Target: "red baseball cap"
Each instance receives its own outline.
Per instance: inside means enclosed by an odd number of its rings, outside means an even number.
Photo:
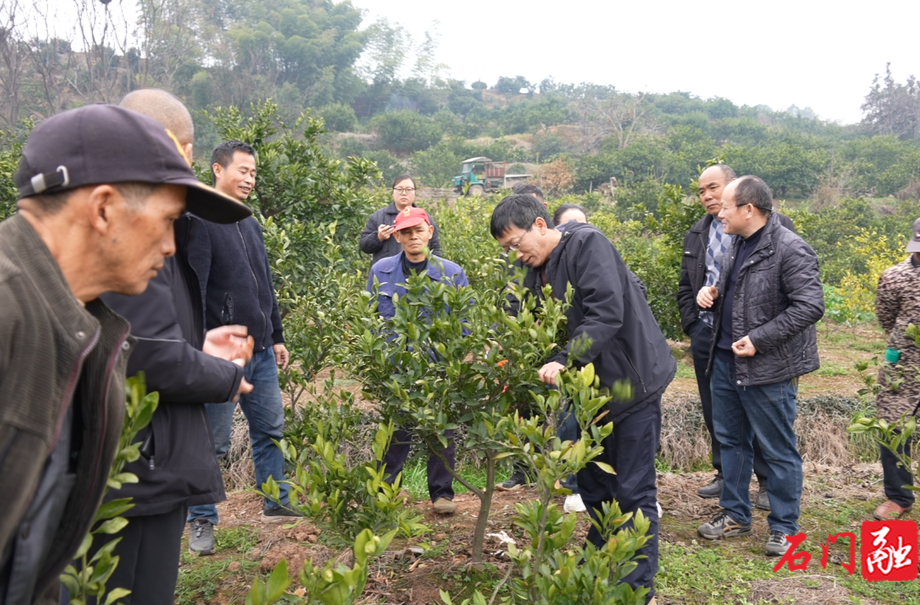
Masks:
[[[395,230],[397,231],[415,226],[424,223],[431,225],[430,219],[428,215],[423,209],[413,206],[409,206],[404,210],[399,212],[395,220]]]

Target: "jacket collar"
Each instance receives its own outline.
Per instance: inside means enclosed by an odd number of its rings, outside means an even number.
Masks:
[[[0,224],[0,246],[5,254],[15,259],[16,263],[28,279],[35,283],[42,297],[61,325],[66,326],[77,344],[85,345],[87,335],[95,332],[100,325],[93,315],[76,299],[64,277],[57,262],[42,239],[25,218],[18,214]]]
[[[384,208],[385,214],[390,214],[394,215],[400,212],[396,206],[395,201],[394,201]],[[409,206],[413,207],[417,207],[414,202]]]
[[[707,233],[708,238],[708,231],[712,223],[716,219],[712,215],[707,213],[691,228],[691,232],[692,231],[703,233]]]
[[[565,248],[577,233],[584,231],[601,231],[596,227],[587,223],[577,223],[567,228],[561,235],[560,241],[550,254],[545,264],[541,267],[533,268],[531,272],[537,275],[545,266],[546,270],[546,279],[547,283],[551,283]]]
[[[757,247],[750,253],[749,258],[752,259],[762,251],[766,249],[770,249],[769,254],[772,254],[773,244],[773,237],[778,228],[782,226],[774,212],[772,213],[763,229]],[[740,246],[742,240],[739,236],[736,240],[736,245]]]
[[[403,263],[405,256],[405,252],[400,252],[399,254],[386,260],[391,262],[382,264],[379,269],[381,273],[391,275],[391,279],[398,283],[404,283],[406,277],[403,271]],[[430,254],[427,258],[428,261],[427,274],[429,278],[436,281],[440,281],[443,276],[443,266],[439,258]]]

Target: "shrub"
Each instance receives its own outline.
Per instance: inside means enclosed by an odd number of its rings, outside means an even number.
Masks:
[[[371,120],[370,127],[379,136],[382,146],[398,154],[407,154],[428,148],[439,141],[443,135],[433,120],[411,111],[404,110],[380,114]]]
[[[357,117],[354,111],[350,106],[342,104],[332,104],[321,107],[316,111],[318,115],[324,119],[326,130],[333,132],[353,132],[357,128],[358,122]]]

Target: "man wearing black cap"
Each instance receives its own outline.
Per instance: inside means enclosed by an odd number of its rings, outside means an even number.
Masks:
[[[815,323],[824,315],[824,301],[816,254],[810,246],[773,216],[771,189],[757,176],[744,176],[728,184],[723,193],[718,218],[723,222],[725,234],[737,236],[724,258],[723,269],[715,286],[703,286],[696,297],[698,306],[714,312],[708,369],[713,401],[713,424],[721,449],[724,481],[720,498],[721,512],[697,529],[701,536],[710,540],[750,534],[752,518],[749,492],[753,455],[753,439],[755,434],[768,468],[767,490],[771,508],[767,521],[771,532],[764,548],[768,556],[782,556],[792,545],[786,537],[797,533],[802,485],[802,460],[797,448],[793,425],[797,411],[797,378],[819,368]]]
[[[920,325],[920,218],[914,224],[906,250],[911,255],[906,260],[885,270],[879,278],[876,302],[876,316],[889,337],[884,363],[879,368],[878,383],[882,388],[877,396],[876,403],[879,417],[893,424],[916,415],[920,401],[920,349],[913,338],[906,335],[909,324]],[[875,509],[874,518],[881,520],[901,517],[912,509],[915,497],[910,488],[914,483],[910,469],[899,465],[899,456],[884,446],[880,446],[884,491],[887,500]],[[911,438],[899,449],[899,453],[910,456]]]
[[[125,402],[124,373],[131,346],[127,324],[98,298],[106,291],[132,295],[142,293],[175,251],[173,224],[186,208],[207,214],[238,213],[244,216],[249,212],[196,179],[172,134],[158,122],[134,112],[108,105],[93,105],[61,113],[40,123],[28,138],[15,179],[20,195],[17,215],[0,223],[0,402],[0,474],[9,488],[0,502],[0,596],[4,603],[58,603],[60,598],[59,576],[80,545],[91,524],[104,490],[121,431]]]

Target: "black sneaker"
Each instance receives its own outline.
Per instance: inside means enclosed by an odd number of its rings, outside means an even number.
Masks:
[[[268,522],[290,522],[304,518],[304,515],[298,511],[283,506],[279,507],[269,507],[267,505],[263,507],[262,520]]]
[[[750,525],[743,525],[733,520],[724,509],[713,520],[698,527],[698,531],[699,535],[707,539],[713,540],[721,538],[726,538],[750,534],[752,530]]]
[[[791,546],[784,533],[777,530],[771,530],[770,535],[765,546],[766,556],[784,556]]]
[[[702,498],[707,499],[720,498],[723,486],[723,479],[721,474],[717,474],[710,483],[702,487],[697,491],[697,495]]]
[[[214,525],[210,522],[202,518],[196,518],[191,521],[190,526],[190,532],[188,546],[190,552],[201,556],[212,555],[216,549],[216,545],[214,535]]]
[[[503,491],[511,491],[516,490],[522,487],[526,487],[530,484],[527,481],[525,474],[522,470],[515,470],[510,478],[506,481],[500,484],[496,485],[496,489]]]
[[[760,482],[756,499],[755,500],[755,506],[759,509],[769,511],[771,510],[770,502],[766,482]]]

